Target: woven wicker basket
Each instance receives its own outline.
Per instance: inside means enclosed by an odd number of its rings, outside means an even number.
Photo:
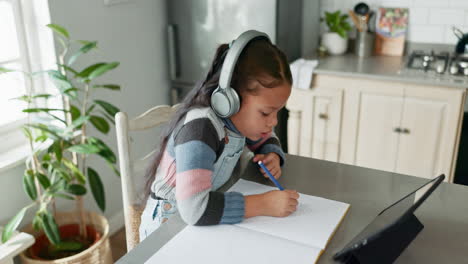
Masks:
[[[20,254],[21,263],[32,264],[71,264],[80,263],[107,264],[113,263],[112,255],[109,238],[109,226],[105,217],[99,214],[92,212],[85,212],[86,224],[91,225],[95,228],[97,232],[101,233],[101,238],[89,248],[73,256],[55,260],[38,260],[30,258],[28,251],[26,251]],[[76,212],[61,212],[56,214],[56,220],[58,225],[74,224],[78,223],[78,217]],[[43,232],[34,230],[31,225],[21,230],[33,235],[36,237]]]

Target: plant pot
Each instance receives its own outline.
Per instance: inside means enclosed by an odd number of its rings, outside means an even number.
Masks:
[[[335,55],[339,55],[345,53],[347,49],[348,45],[348,39],[346,38],[342,38],[341,36],[334,32],[323,33],[321,40],[321,45],[325,47],[330,54]]]
[[[21,262],[27,264],[64,264],[87,263],[109,264],[113,262],[109,239],[109,226],[105,217],[99,214],[92,212],[85,212],[85,216],[88,234],[93,241],[91,246],[83,251],[75,255],[55,260],[46,260],[38,258],[38,253],[41,247],[49,243],[42,231],[35,231],[31,225],[29,225],[21,231],[33,234],[36,238],[36,243],[26,251],[20,254]],[[74,236],[79,233],[78,228],[78,216],[76,212],[61,212],[56,215],[56,221],[60,231],[62,239],[63,238]]]

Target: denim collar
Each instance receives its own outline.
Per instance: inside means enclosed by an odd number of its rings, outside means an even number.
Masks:
[[[233,122],[228,118],[222,118],[222,120],[226,127],[230,130],[240,135],[242,135],[235,126]]]
[[[221,119],[225,125],[227,129],[228,129],[238,134],[244,136],[238,130],[235,126],[233,122],[228,118],[221,118]],[[256,144],[262,140],[263,139],[260,139],[256,141],[250,139],[246,137],[246,140],[247,144],[252,145]]]

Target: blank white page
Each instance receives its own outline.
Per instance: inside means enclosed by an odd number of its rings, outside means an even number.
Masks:
[[[184,263],[193,263],[216,264],[221,263],[225,264],[254,263],[258,264],[263,263],[267,264],[301,263],[314,263],[318,259],[321,250],[309,247],[265,234],[242,228],[231,225],[203,226],[187,226],[175,236],[150,258],[145,263],[157,264]]]
[[[265,233],[321,249],[325,249],[326,245],[349,208],[349,204],[345,203],[304,194],[300,194],[298,207],[296,212],[286,217],[278,217],[260,216],[247,219],[236,225],[238,226]],[[276,188],[240,179],[237,183],[232,186],[229,191],[236,191],[246,195],[263,193],[272,190],[278,190]]]

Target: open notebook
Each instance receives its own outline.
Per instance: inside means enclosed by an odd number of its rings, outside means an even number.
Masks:
[[[145,263],[267,263],[271,264],[278,263],[312,263],[316,262],[347,212],[349,204],[308,195],[300,194],[299,203],[297,211],[287,217],[281,218],[264,216],[249,218],[236,225],[199,226],[187,226],[175,236],[150,258]],[[240,179],[230,190],[240,192],[245,195],[256,194],[277,189],[272,187]]]

